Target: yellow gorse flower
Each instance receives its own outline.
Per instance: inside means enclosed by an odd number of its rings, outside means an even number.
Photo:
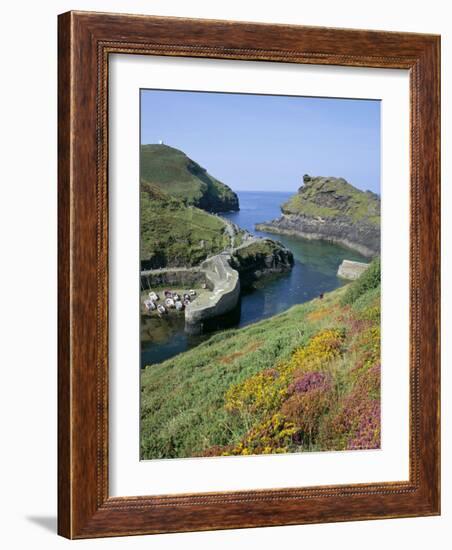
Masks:
[[[329,363],[340,355],[344,337],[341,331],[334,329],[325,329],[313,336],[306,345],[296,349],[289,360],[278,364],[275,368],[262,371],[251,376],[242,382],[230,387],[225,396],[225,408],[229,411],[233,411],[269,413],[277,409],[286,395],[288,386],[292,380],[295,372],[300,373],[315,369],[320,370],[326,367]]]
[[[287,421],[282,414],[278,413],[259,424],[248,433],[243,440],[232,449],[224,453],[223,456],[232,455],[240,455],[263,454],[282,453],[287,452],[289,444],[293,435],[297,432],[297,427],[291,422]]]

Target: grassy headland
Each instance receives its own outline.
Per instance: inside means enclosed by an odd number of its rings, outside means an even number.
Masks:
[[[295,306],[284,313],[242,329],[232,330],[217,334],[201,345],[160,364],[143,369],[141,381],[141,455],[143,459],[200,456],[235,455],[364,448],[377,448],[380,444],[380,262],[375,259],[370,268],[355,282],[307,303]]]
[[[279,218],[255,225],[257,230],[278,234],[285,234],[308,239],[322,240],[339,243],[358,252],[363,255],[372,258],[378,256],[380,252],[380,197],[374,193],[357,189],[342,178],[328,177],[312,177],[306,174],[303,179],[305,184],[300,187],[297,193],[281,206],[282,214]]]
[[[299,189],[298,193],[292,196],[281,208],[282,212],[286,214],[304,215],[309,217],[334,218],[348,217],[352,223],[363,221],[379,228],[380,222],[380,199],[377,195],[369,191],[361,191],[342,178],[310,177],[305,175],[305,184]]]
[[[143,269],[148,269],[164,267],[188,267],[197,265],[209,256],[221,252],[230,245],[230,237],[227,231],[226,223],[219,217],[192,206],[187,206],[180,200],[169,195],[161,190],[157,185],[142,181],[141,188],[141,263]]]
[[[212,176],[202,167],[178,149],[162,144],[148,144],[141,146],[140,165],[141,178],[143,182],[154,184],[171,196],[176,198],[188,205],[192,205],[211,212],[222,212],[239,209],[238,197],[229,187]]]

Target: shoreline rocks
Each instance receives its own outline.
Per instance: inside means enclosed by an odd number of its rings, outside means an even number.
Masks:
[[[363,224],[351,230],[346,220],[336,220],[333,222],[327,222],[313,219],[301,216],[283,214],[281,217],[266,223],[260,223],[255,225],[256,230],[269,233],[292,236],[310,240],[322,240],[342,245],[361,254],[363,256],[371,258],[378,255],[380,246],[379,240],[379,231],[377,235],[373,228]]]
[[[304,185],[300,187],[298,193],[294,195],[285,203],[281,207],[281,217],[267,222],[260,223],[255,226],[257,230],[272,233],[290,235],[307,239],[324,240],[340,244],[354,250],[367,257],[374,257],[380,253],[380,197],[372,192],[359,190],[342,178],[324,177],[313,177],[305,175],[303,179]]]
[[[239,272],[242,285],[245,288],[250,286],[255,282],[269,275],[278,274],[290,271],[294,264],[294,260],[293,253],[280,243],[269,239],[256,239],[251,242],[237,248],[232,255],[231,265]]]

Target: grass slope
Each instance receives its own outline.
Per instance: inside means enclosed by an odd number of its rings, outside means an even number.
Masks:
[[[375,448],[379,446],[380,337],[379,322],[380,303],[379,264],[375,263],[358,281],[305,304],[295,306],[282,314],[242,329],[226,331],[216,335],[197,347],[160,364],[147,367],[141,374],[141,454],[144,459],[156,458],[273,453],[332,449]]]
[[[195,207],[188,207],[181,201],[170,196],[162,191],[159,186],[142,181],[141,190],[141,263],[143,269],[156,268],[169,266],[176,267],[195,266],[209,256],[220,252],[229,246],[230,238],[226,231],[226,225],[220,217],[208,213]]]
[[[304,185],[299,189],[298,193],[292,196],[282,207],[283,213],[303,215],[311,217],[331,218],[346,217],[353,222],[363,221],[378,227],[380,223],[380,198],[372,192],[359,190],[342,178],[335,178],[317,177],[311,178],[307,177]]]
[[[140,168],[143,182],[153,183],[170,195],[183,201],[188,205],[193,205],[209,211],[219,212],[230,210],[238,210],[238,200],[236,195],[229,187],[212,176],[204,169],[181,151],[166,145],[154,144],[141,145]]]

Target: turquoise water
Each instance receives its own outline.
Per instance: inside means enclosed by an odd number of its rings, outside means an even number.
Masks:
[[[141,362],[143,366],[160,362],[199,344],[215,331],[230,327],[242,327],[282,312],[295,304],[302,303],[340,286],[344,283],[336,275],[339,266],[343,259],[366,261],[360,254],[335,244],[319,241],[312,241],[286,236],[276,235],[255,231],[254,224],[271,220],[280,216],[280,205],[290,197],[291,193],[269,192],[238,192],[241,211],[222,214],[227,218],[241,227],[258,236],[265,237],[280,241],[293,252],[295,260],[294,268],[289,272],[258,283],[255,287],[242,293],[240,308],[225,318],[213,321],[209,329],[209,333],[199,336],[192,336],[185,333],[183,316],[161,319],[142,317],[141,330]]]

